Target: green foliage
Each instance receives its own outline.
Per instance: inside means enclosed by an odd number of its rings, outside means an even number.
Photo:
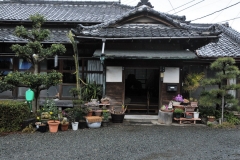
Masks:
[[[80,94],[80,89],[75,88],[71,88],[69,92],[70,93],[73,98],[74,96],[74,98],[79,96]]]
[[[205,76],[203,72],[201,73],[189,73],[186,77],[184,81],[183,90],[187,92],[189,92],[190,95],[189,95],[191,98],[191,92],[195,90],[200,86],[200,82],[204,77]]]
[[[5,77],[5,81],[9,84],[16,86],[23,86],[31,88],[36,94],[37,89],[38,90],[40,91],[46,89],[47,89],[51,86],[57,85],[57,84],[61,83],[62,75],[61,73],[54,71],[53,71],[49,73],[44,73],[34,74],[30,72],[14,72],[10,73]]]
[[[224,115],[224,116],[227,120],[227,122],[231,124],[238,125],[240,124],[240,119],[239,119],[235,116],[234,115],[234,114],[230,112],[226,112]]]
[[[21,101],[6,100],[2,100],[1,102],[0,100],[0,131],[4,132],[19,131],[17,130],[21,129],[21,125],[23,121],[24,120],[30,117],[30,111],[28,106],[27,103],[25,103]]]
[[[223,58],[219,58],[210,65],[210,69],[216,72],[214,78],[207,78],[203,80],[202,81],[201,85],[205,87],[208,86],[217,86],[217,88],[206,90],[200,95],[199,104],[206,107],[215,107],[217,103],[220,106],[222,106],[222,110],[227,106],[234,106],[238,104],[238,100],[236,100],[230,93],[229,95],[229,90],[236,90],[240,88],[240,84],[229,84],[228,85],[227,80],[231,79],[238,78],[240,74],[240,71],[236,65],[235,67],[235,61],[233,58],[229,57],[225,57]],[[224,102],[222,105],[222,98],[223,97]]]
[[[176,108],[174,111],[174,113],[179,113],[179,114],[183,113],[183,110],[179,108]]]
[[[40,109],[41,114],[43,112],[47,112],[49,113],[51,117],[48,119],[54,120],[54,121],[58,119],[58,108],[55,103],[54,100],[50,99],[46,99],[44,104],[43,105]]]
[[[15,30],[15,36],[26,39],[28,43],[19,45],[20,44],[15,44],[11,46],[12,51],[16,53],[16,57],[17,56],[21,57],[31,63],[34,68],[34,74],[28,73],[27,72],[23,73],[15,72],[17,73],[12,73],[7,76],[7,83],[14,86],[19,87],[27,87],[31,88],[34,92],[35,96],[33,110],[35,113],[38,107],[37,104],[37,100],[39,96],[41,90],[50,88],[50,86],[59,84],[62,77],[61,73],[54,72],[47,74],[39,74],[38,70],[40,62],[48,58],[58,54],[62,54],[66,52],[65,46],[61,44],[53,44],[49,47],[47,47],[41,43],[46,40],[50,37],[50,31],[47,29],[43,29],[41,28],[46,19],[40,14],[30,15],[29,19],[32,21],[32,30],[27,29],[23,26],[17,26]]]
[[[228,122],[223,122],[222,124],[218,125],[212,125],[212,127],[217,128],[224,128],[222,129],[227,128],[235,128],[237,127],[233,124]]]
[[[8,90],[13,90],[14,86],[10,84],[9,84],[4,80],[5,76],[1,76],[0,74],[0,93],[1,93]]]
[[[87,101],[90,101],[92,99],[99,99],[100,96],[101,98],[102,92],[102,85],[99,85],[94,82],[95,83],[89,83],[85,85],[81,88],[82,98]]]
[[[203,117],[212,116],[216,117],[216,119],[220,118],[221,117],[221,113],[219,111],[212,107],[199,107],[199,111],[201,116]]]
[[[79,105],[77,106],[72,107],[74,108],[68,108],[63,111],[63,116],[67,117],[71,122],[82,121],[80,120],[85,120],[85,116],[86,116],[88,112],[88,108],[86,107],[82,107]]]
[[[107,110],[103,110],[102,112],[102,116],[104,121],[108,121],[109,119],[109,111]]]
[[[29,126],[27,126],[21,131],[24,133],[34,133],[36,130],[31,123],[30,125],[29,123]]]

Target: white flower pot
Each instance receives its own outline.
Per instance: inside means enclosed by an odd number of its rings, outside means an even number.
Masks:
[[[195,119],[199,118],[199,112],[194,112],[194,117]]]
[[[78,122],[72,122],[72,128],[74,131],[78,130]]]
[[[179,106],[181,103],[182,102],[172,101],[172,105],[175,106]]]

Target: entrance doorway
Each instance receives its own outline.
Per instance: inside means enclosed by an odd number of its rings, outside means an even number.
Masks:
[[[158,112],[159,96],[159,69],[125,69],[125,103],[127,106],[127,113],[132,114],[157,114]]]

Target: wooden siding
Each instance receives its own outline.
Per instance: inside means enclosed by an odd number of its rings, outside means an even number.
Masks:
[[[122,82],[106,82],[106,96],[110,98],[111,98],[111,106],[121,106],[123,102],[124,92],[124,83]]]

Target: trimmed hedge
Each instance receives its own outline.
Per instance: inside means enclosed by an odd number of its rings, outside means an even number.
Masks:
[[[0,103],[0,132],[8,132],[17,131],[21,129],[22,121],[30,117],[30,111],[27,103],[23,102],[24,101],[8,100],[1,100]]]

